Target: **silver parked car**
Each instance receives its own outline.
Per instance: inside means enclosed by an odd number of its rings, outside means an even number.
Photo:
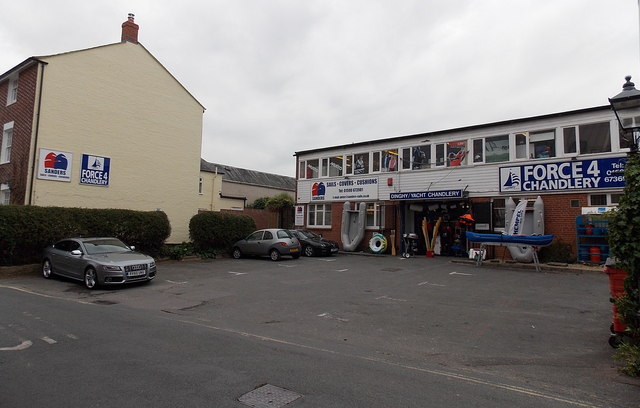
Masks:
[[[232,254],[235,259],[239,259],[243,256],[268,256],[274,261],[280,260],[282,256],[290,256],[296,259],[300,257],[301,249],[300,242],[287,229],[266,229],[255,231],[245,238],[236,242],[233,247]]]
[[[45,278],[49,278],[54,274],[83,281],[87,289],[92,289],[99,285],[117,285],[135,282],[143,282],[152,280],[156,275],[156,264],[152,257],[134,251],[135,247],[129,247],[117,238],[107,237],[96,237],[94,238],[71,238],[62,240],[46,248],[43,254],[42,273]]]

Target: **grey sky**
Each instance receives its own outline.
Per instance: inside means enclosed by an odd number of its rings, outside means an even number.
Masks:
[[[181,0],[113,0],[109,1],[23,0],[4,4],[0,22],[0,72],[5,72],[28,57],[52,54],[118,42],[122,23],[131,11],[140,27],[139,40],[207,109],[204,116],[202,157],[209,161],[278,174],[295,175],[294,152],[304,150],[604,105],[619,91],[628,73],[640,84],[638,30],[638,4],[636,0]]]

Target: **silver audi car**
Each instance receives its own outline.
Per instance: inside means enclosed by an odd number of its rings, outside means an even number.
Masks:
[[[117,238],[107,237],[95,237],[91,238],[71,238],[62,240],[46,248],[43,254],[42,273],[45,278],[50,278],[53,274],[83,281],[85,286],[90,290],[100,285],[118,285],[136,282],[144,282],[152,280],[156,275],[156,263],[152,257],[134,251],[135,247],[129,247]]]

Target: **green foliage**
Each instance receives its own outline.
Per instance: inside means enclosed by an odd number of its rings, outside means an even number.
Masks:
[[[43,249],[61,239],[76,236],[111,236],[119,238],[128,245],[134,245],[139,250],[154,256],[160,253],[164,242],[170,234],[170,226],[166,213],[157,211],[147,212],[112,209],[95,209],[25,206],[9,205],[0,207],[0,265],[15,265],[38,262]]]
[[[207,253],[211,250],[217,250],[226,251],[230,250],[232,245],[238,240],[245,237],[250,233],[256,229],[254,220],[248,216],[217,212],[204,212],[196,215],[191,218],[189,226],[190,236],[194,244],[194,250],[198,253]]]
[[[551,244],[547,246],[542,248],[539,253],[539,257],[541,262],[545,263],[550,262],[573,263],[575,262],[575,257],[572,251],[572,246],[558,239]]]
[[[614,356],[615,359],[624,363],[624,366],[620,368],[621,372],[629,376],[636,377],[640,376],[640,347],[636,344],[624,343],[619,346],[615,355]]]
[[[260,209],[265,209],[269,200],[269,197],[260,197],[262,198],[257,198],[254,202],[247,206],[247,208]]]
[[[609,243],[612,255],[616,258],[618,268],[625,270],[629,274],[624,282],[625,295],[616,299],[616,306],[621,317],[627,326],[627,334],[634,339],[640,339],[640,294],[638,283],[640,276],[640,227],[640,157],[638,153],[631,153],[628,158],[624,171],[625,181],[624,193],[616,210],[612,213],[609,224]],[[622,368],[623,372],[638,375],[640,364],[640,344],[630,344],[626,347],[619,349],[616,357],[626,362],[626,366]]]
[[[193,243],[183,242],[178,245],[169,245],[164,248],[163,254],[169,258],[173,260],[182,260],[186,256],[193,254]]]
[[[293,199],[289,194],[285,193],[281,193],[268,199],[266,204],[266,208],[272,210],[279,210],[293,207],[295,203]]]

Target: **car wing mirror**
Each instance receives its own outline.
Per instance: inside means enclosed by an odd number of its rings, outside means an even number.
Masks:
[[[74,256],[78,256],[82,255],[82,252],[80,250],[76,249],[70,252],[70,254]]]
[[[133,246],[129,246],[130,250],[135,251],[135,248],[137,247]]]

